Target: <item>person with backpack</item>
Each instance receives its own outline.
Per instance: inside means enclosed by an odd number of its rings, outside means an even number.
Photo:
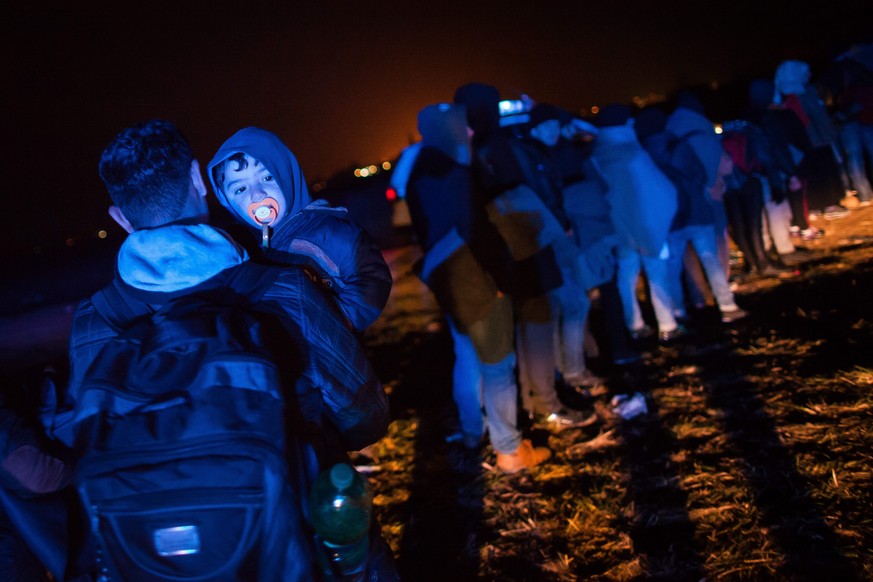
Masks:
[[[70,398],[76,405],[66,433],[80,455],[76,485],[94,528],[98,557],[97,572],[112,579],[297,580],[334,579],[328,568],[329,550],[315,539],[307,519],[306,498],[318,474],[346,458],[346,451],[362,449],[385,435],[389,419],[387,398],[358,340],[337,307],[302,268],[255,265],[227,233],[209,225],[205,184],[188,142],[170,121],[150,120],[125,129],[113,139],[101,154],[100,173],[114,203],[109,213],[129,234],[118,253],[116,277],[109,286],[79,304],[73,317],[70,339]],[[374,524],[369,555],[360,576],[378,580],[396,580],[393,561]]]
[[[683,267],[685,255],[689,247],[695,252],[700,261],[718,307],[722,321],[726,323],[745,317],[746,312],[737,305],[725,274],[725,269],[719,261],[714,227],[715,215],[706,193],[707,176],[705,169],[688,142],[666,129],[667,116],[658,106],[648,106],[636,114],[634,128],[641,144],[661,170],[676,185],[677,197],[677,210],[672,221],[668,238],[670,252],[667,268],[667,283],[673,305],[674,316],[681,320],[686,320],[688,314],[683,286]]]

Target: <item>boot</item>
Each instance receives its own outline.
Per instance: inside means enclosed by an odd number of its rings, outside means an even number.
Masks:
[[[532,442],[528,439],[523,439],[518,448],[512,453],[505,453],[497,452],[497,466],[503,473],[513,473],[533,467],[550,458],[551,452],[548,448],[542,447],[533,447]]]

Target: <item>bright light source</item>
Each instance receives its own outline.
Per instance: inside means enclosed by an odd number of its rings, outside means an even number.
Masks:
[[[392,201],[396,200],[398,196],[397,192],[394,188],[390,187],[386,190],[385,194],[388,201]]]
[[[382,169],[387,171],[391,169],[391,163],[387,161],[386,161],[382,163]]]
[[[598,114],[600,111],[600,110],[599,106],[595,106],[597,105],[591,107],[591,114],[594,115]]]
[[[370,165],[368,168],[370,174],[374,174],[378,172],[378,169],[376,165]]]
[[[354,174],[357,177],[361,177],[362,175],[362,173],[360,169],[355,169]]]
[[[716,134],[722,134],[723,132],[723,128],[721,124],[717,124],[714,126],[714,130]]]
[[[368,168],[363,168],[359,170],[359,175],[362,177],[366,177],[370,175],[370,172]]]
[[[107,231],[103,229],[99,229],[97,233],[98,238],[103,239],[105,239],[107,236]]]

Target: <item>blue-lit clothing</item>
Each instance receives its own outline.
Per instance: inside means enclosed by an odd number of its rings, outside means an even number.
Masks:
[[[286,200],[287,208],[285,215],[274,228],[268,249],[247,246],[257,261],[263,259],[274,264],[303,266],[315,274],[328,290],[353,328],[361,332],[377,319],[386,305],[393,282],[389,268],[372,237],[350,219],[345,208],[332,208],[323,200],[312,201],[296,158],[274,133],[253,126],[241,130],[225,141],[206,168],[218,201],[237,219],[248,226],[260,241],[261,231],[236,214],[220,184],[216,184],[213,169],[236,153],[245,153],[264,165],[276,179]]]
[[[345,451],[363,448],[385,435],[388,423],[387,398],[355,335],[345,324],[338,310],[302,269],[259,265],[260,269],[279,269],[276,279],[257,303],[256,309],[276,316],[296,345],[289,347],[289,354],[296,353],[303,357],[302,372],[294,386],[293,396],[302,424],[293,428],[315,438],[336,430],[324,447],[339,446]],[[197,291],[245,283],[236,280],[248,259],[244,251],[219,230],[206,225],[169,225],[132,233],[120,249],[116,283],[136,310],[153,312],[168,300]],[[103,345],[117,333],[107,321],[97,313],[90,298],[80,303],[73,317],[70,340],[70,395],[74,402],[82,377]]]

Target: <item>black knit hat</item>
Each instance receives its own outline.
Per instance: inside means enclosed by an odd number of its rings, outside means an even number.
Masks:
[[[615,103],[604,106],[595,118],[595,125],[599,127],[620,126],[625,125],[632,116],[632,109],[627,105],[618,103]]]
[[[553,105],[544,103],[539,103],[530,112],[529,127],[533,128],[546,121],[555,120],[559,121],[563,126],[571,117],[569,113],[562,109]]]
[[[635,117],[634,128],[639,139],[643,139],[649,136],[661,132],[666,128],[667,116],[660,108],[654,106],[650,106],[641,110]]]
[[[485,134],[499,129],[499,105],[500,97],[498,89],[493,86],[481,83],[469,83],[458,88],[454,95],[454,103],[466,105],[469,126],[478,134]]]

